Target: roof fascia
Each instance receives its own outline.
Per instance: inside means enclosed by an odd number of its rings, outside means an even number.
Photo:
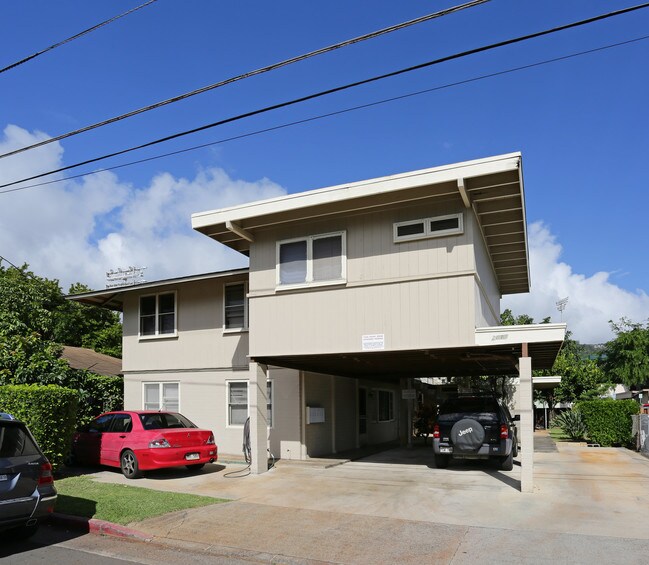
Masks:
[[[493,345],[502,345],[526,343],[559,342],[564,342],[567,328],[567,323],[555,323],[549,324],[509,325],[478,328],[475,329],[475,343],[482,346]]]
[[[192,282],[230,277],[230,276],[245,275],[249,275],[249,268],[221,272],[162,280],[121,287],[115,287],[103,290],[64,296],[69,300],[77,300],[85,298],[98,297],[111,297],[126,293],[172,285],[182,284]]]
[[[371,179],[353,183],[296,193],[272,199],[257,201],[229,208],[195,213],[191,219],[193,228],[198,229],[226,222],[235,222],[260,216],[336,202],[343,202],[351,199],[376,195],[431,184],[436,184],[506,171],[520,169],[521,153],[517,152],[493,157],[459,163]]]

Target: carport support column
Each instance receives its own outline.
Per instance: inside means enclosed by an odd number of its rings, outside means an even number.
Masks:
[[[519,390],[519,400],[521,453],[520,457],[521,463],[521,492],[526,493],[532,493],[534,489],[533,464],[534,446],[534,420],[533,415],[534,411],[533,402],[531,357],[524,356],[519,359],[519,375],[520,379]],[[523,349],[523,355],[526,355],[526,346]]]
[[[267,440],[267,366],[253,362],[251,362],[249,368],[249,403],[250,425],[251,456],[252,460],[251,467],[251,472],[255,474],[260,474],[268,471]]]

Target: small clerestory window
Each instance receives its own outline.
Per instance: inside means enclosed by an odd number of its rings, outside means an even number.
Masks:
[[[394,242],[408,241],[452,235],[458,235],[463,233],[463,213],[452,214],[403,222],[394,223]]]

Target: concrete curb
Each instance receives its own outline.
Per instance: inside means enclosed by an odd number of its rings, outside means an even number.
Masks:
[[[99,535],[109,535],[115,537],[128,538],[143,541],[151,541],[153,536],[128,527],[97,519],[74,516],[54,512],[50,518],[50,523],[57,526]]]

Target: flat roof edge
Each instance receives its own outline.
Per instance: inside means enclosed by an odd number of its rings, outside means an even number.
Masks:
[[[546,324],[516,325],[484,327],[475,329],[475,345],[517,344],[524,343],[559,342],[564,342],[567,329],[567,323],[550,323]]]
[[[192,229],[199,229],[229,220],[234,221],[269,214],[355,198],[399,190],[420,185],[440,183],[461,178],[467,178],[520,168],[522,155],[519,151],[506,154],[401,173],[317,189],[302,191],[275,198],[255,201],[227,208],[194,213],[191,217]],[[420,177],[417,183],[412,182],[412,177]],[[459,174],[463,169],[466,174]]]
[[[127,292],[152,288],[174,284],[204,280],[215,278],[221,278],[243,274],[249,274],[249,268],[238,269],[186,276],[142,283],[133,285],[121,286],[99,290],[76,294],[66,295],[65,298],[69,300],[74,300],[92,297],[96,297],[121,294]]]

